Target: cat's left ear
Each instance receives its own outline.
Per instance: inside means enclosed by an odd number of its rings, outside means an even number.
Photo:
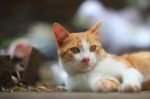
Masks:
[[[63,41],[69,34],[69,33],[66,29],[62,28],[64,27],[57,23],[54,23],[52,29],[53,27],[54,34],[57,44],[57,45],[59,48],[62,47]]]
[[[93,27],[88,30],[90,32],[93,34],[98,35],[100,31],[102,23],[101,21],[98,21]]]

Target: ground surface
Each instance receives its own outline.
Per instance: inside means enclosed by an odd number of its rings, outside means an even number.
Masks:
[[[144,91],[137,93],[121,93],[117,92],[113,93],[100,93],[78,92],[67,92],[64,86],[48,86],[40,83],[33,87],[33,86],[22,87],[24,86],[15,86],[11,88],[5,88],[1,87],[0,95],[0,99],[150,99],[150,91]]]
[[[125,94],[121,93],[69,93],[65,92],[49,93],[50,92],[43,93],[27,92],[22,92],[24,93],[20,92],[22,93],[0,93],[0,99],[150,99],[150,94],[149,92],[133,93],[132,94],[130,93],[126,94],[128,93]]]

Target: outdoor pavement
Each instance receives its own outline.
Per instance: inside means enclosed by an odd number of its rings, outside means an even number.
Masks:
[[[43,93],[29,92],[25,92],[23,93],[0,93],[0,99],[150,99],[150,92],[133,93],[72,93],[62,92],[63,93],[59,92],[51,93],[46,92],[48,93]]]

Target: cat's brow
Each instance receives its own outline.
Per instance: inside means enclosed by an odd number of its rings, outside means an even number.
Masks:
[[[82,47],[84,51],[88,51],[89,49],[89,45],[86,39],[85,38],[81,38],[82,46]]]

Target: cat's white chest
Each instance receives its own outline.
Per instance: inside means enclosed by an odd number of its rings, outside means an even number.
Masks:
[[[95,71],[100,73],[104,75],[110,75],[114,77],[118,77],[116,78],[120,77],[120,74],[121,76],[123,72],[125,72],[127,65],[121,62],[114,60],[110,57],[110,58],[105,59],[105,60],[100,62],[96,65],[94,69],[95,69]]]
[[[87,74],[79,74],[71,76],[68,76],[66,83],[65,81],[66,87],[69,87],[67,88],[71,91],[91,91],[91,89],[89,85],[89,78],[91,78],[91,77],[90,73],[85,73]]]

